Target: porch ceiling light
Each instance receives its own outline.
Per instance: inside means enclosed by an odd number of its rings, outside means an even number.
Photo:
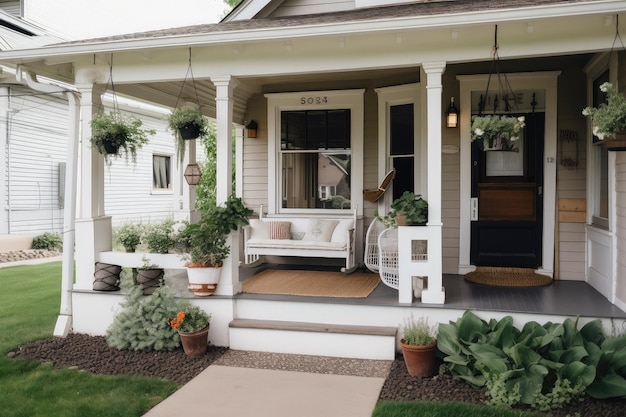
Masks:
[[[252,120],[251,120],[246,127],[247,131],[247,137],[250,138],[256,138],[257,136],[258,125],[256,121]]]
[[[455,106],[454,101],[454,97],[451,97],[450,104],[450,105],[446,113],[446,124],[448,128],[454,128],[458,127],[458,125],[459,109]]]
[[[195,185],[199,184],[202,174],[200,167],[195,163],[191,164],[188,164],[184,172],[184,176],[186,181],[189,185]]]

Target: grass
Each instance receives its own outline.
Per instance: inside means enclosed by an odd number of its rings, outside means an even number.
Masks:
[[[0,315],[3,324],[0,333],[0,411],[1,417],[84,417],[139,417],[179,388],[175,382],[136,376],[113,376],[93,375],[84,371],[65,369],[55,369],[48,365],[36,361],[8,358],[7,353],[19,346],[37,340],[51,337],[60,307],[61,261],[42,264],[0,268]]]
[[[423,417],[538,417],[543,415],[541,414],[533,413],[493,407],[455,402],[439,403],[441,402],[402,402],[382,401],[377,404],[371,417],[414,417],[418,416]]]

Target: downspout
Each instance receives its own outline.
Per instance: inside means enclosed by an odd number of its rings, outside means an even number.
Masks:
[[[66,166],[64,208],[63,237],[63,253],[60,312],[54,330],[54,336],[66,336],[72,328],[72,314],[71,293],[73,285],[74,269],[75,223],[76,212],[77,172],[80,124],[80,93],[61,86],[40,83],[29,73],[25,71],[18,65],[16,73],[17,81],[34,90],[45,93],[64,93],[68,99],[69,107],[68,150],[66,158]]]

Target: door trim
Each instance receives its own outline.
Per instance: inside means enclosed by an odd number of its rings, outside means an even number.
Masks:
[[[544,175],[543,225],[542,234],[542,264],[536,272],[553,277],[554,273],[555,223],[556,203],[557,135],[557,81],[560,71],[550,71],[548,72],[518,73],[506,74],[513,90],[532,89],[545,90],[545,112],[544,157],[543,161]],[[464,274],[475,269],[470,263],[471,219],[471,137],[470,132],[472,107],[471,96],[471,91],[483,91],[487,82],[488,74],[456,76],[460,83],[460,108],[462,109],[460,119],[460,193],[459,274]]]

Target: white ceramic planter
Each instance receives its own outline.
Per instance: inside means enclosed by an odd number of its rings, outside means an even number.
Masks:
[[[221,267],[187,267],[187,271],[189,284],[188,287],[194,294],[194,295],[203,297],[212,295],[215,291],[219,282]]]

